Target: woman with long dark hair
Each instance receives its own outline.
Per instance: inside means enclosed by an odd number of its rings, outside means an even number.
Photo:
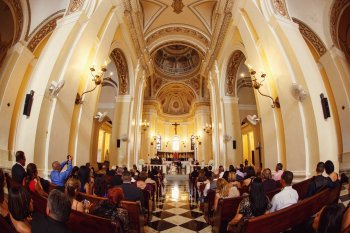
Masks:
[[[21,186],[15,186],[10,189],[9,193],[8,202],[11,221],[17,232],[22,233],[30,233],[31,231],[30,223],[31,221],[31,213],[33,210],[33,202],[28,191],[23,187]]]
[[[46,196],[48,196],[46,192],[44,191],[40,181],[40,177],[38,175],[38,171],[36,165],[33,163],[29,163],[27,166],[26,170],[25,185],[25,186],[30,192],[35,193],[35,192],[39,194],[40,195],[48,197]]]
[[[242,186],[250,187],[248,186],[250,186],[252,181],[256,176],[255,170],[253,166],[248,166],[246,169],[246,175],[244,180],[243,181]]]
[[[100,197],[107,197],[108,188],[106,180],[104,175],[100,174],[99,174],[95,176],[94,183],[94,189],[93,194]]]
[[[91,194],[90,177],[90,169],[86,166],[82,165],[84,166],[80,166],[77,177],[81,184],[80,192],[88,194]]]
[[[270,201],[269,199],[266,195],[263,186],[261,178],[256,178],[252,180],[250,187],[250,194],[240,202],[237,212],[234,218],[229,222],[229,226],[232,225],[230,226],[237,224],[241,219],[242,218],[247,218],[256,217],[265,214],[271,207]]]
[[[331,204],[333,205],[328,205],[324,207],[317,213],[312,226],[316,233],[330,233],[341,232],[342,223],[344,211],[345,207],[341,204]]]

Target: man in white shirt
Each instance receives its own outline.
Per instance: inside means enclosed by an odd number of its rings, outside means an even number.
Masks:
[[[276,171],[276,172],[273,177],[274,180],[276,181],[280,181],[281,179],[282,173],[283,175],[283,169],[282,171],[283,167],[283,164],[281,163],[277,163],[275,171]]]
[[[270,212],[278,211],[279,210],[285,208],[298,202],[298,195],[297,191],[293,189],[291,185],[292,183],[293,177],[293,173],[289,171],[284,171],[282,175],[281,180],[282,190],[273,197],[271,202],[272,206],[270,210]]]

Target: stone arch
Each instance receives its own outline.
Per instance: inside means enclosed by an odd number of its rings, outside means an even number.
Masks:
[[[246,59],[244,54],[239,50],[235,50],[237,51],[234,51],[229,60],[227,67],[225,79],[225,95],[228,96],[235,96],[237,95],[236,90],[236,80],[237,72],[239,67]]]
[[[5,27],[1,27],[0,34],[0,66],[1,66],[6,56],[8,49],[16,43],[20,38],[22,33],[23,27],[23,23],[24,19],[22,6],[20,0],[0,0],[1,8],[0,13],[2,22],[7,22]]]
[[[293,21],[299,25],[299,30],[305,40],[306,40],[313,46],[319,57],[323,56],[327,51],[326,47],[322,40],[319,37],[310,27],[300,20],[296,18],[292,18]]]
[[[128,67],[127,61],[124,54],[121,49],[117,48],[116,48],[111,52],[110,56],[114,63],[117,69],[118,73],[119,93],[119,95],[126,95],[130,94],[130,81]]]
[[[348,61],[349,63],[350,61],[350,42],[348,38],[349,38],[350,30],[350,15],[349,17],[350,11],[350,2],[345,0],[335,0],[333,4],[331,9],[330,22],[330,30],[333,42],[334,45],[338,48],[343,51]]]

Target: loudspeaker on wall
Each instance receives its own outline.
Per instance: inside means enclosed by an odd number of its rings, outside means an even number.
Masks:
[[[117,140],[117,148],[120,148],[120,141],[122,140],[118,139]]]
[[[324,118],[325,119],[329,118],[331,116],[330,114],[330,110],[328,100],[328,98],[324,97],[324,95],[322,92],[320,95],[322,108],[323,112]]]
[[[23,111],[23,115],[26,115],[28,118],[30,115],[31,109],[32,107],[34,92],[32,89],[30,92],[30,94],[26,94],[25,102]]]
[[[231,141],[233,142],[233,149],[236,149],[236,140]]]

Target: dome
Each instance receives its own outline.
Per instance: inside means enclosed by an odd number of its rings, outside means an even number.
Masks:
[[[171,45],[161,48],[156,51],[154,55],[155,67],[158,73],[162,74],[166,76],[176,77],[176,78],[180,79],[194,73],[199,70],[200,64],[200,58],[199,54],[195,49],[188,46],[179,44]]]

